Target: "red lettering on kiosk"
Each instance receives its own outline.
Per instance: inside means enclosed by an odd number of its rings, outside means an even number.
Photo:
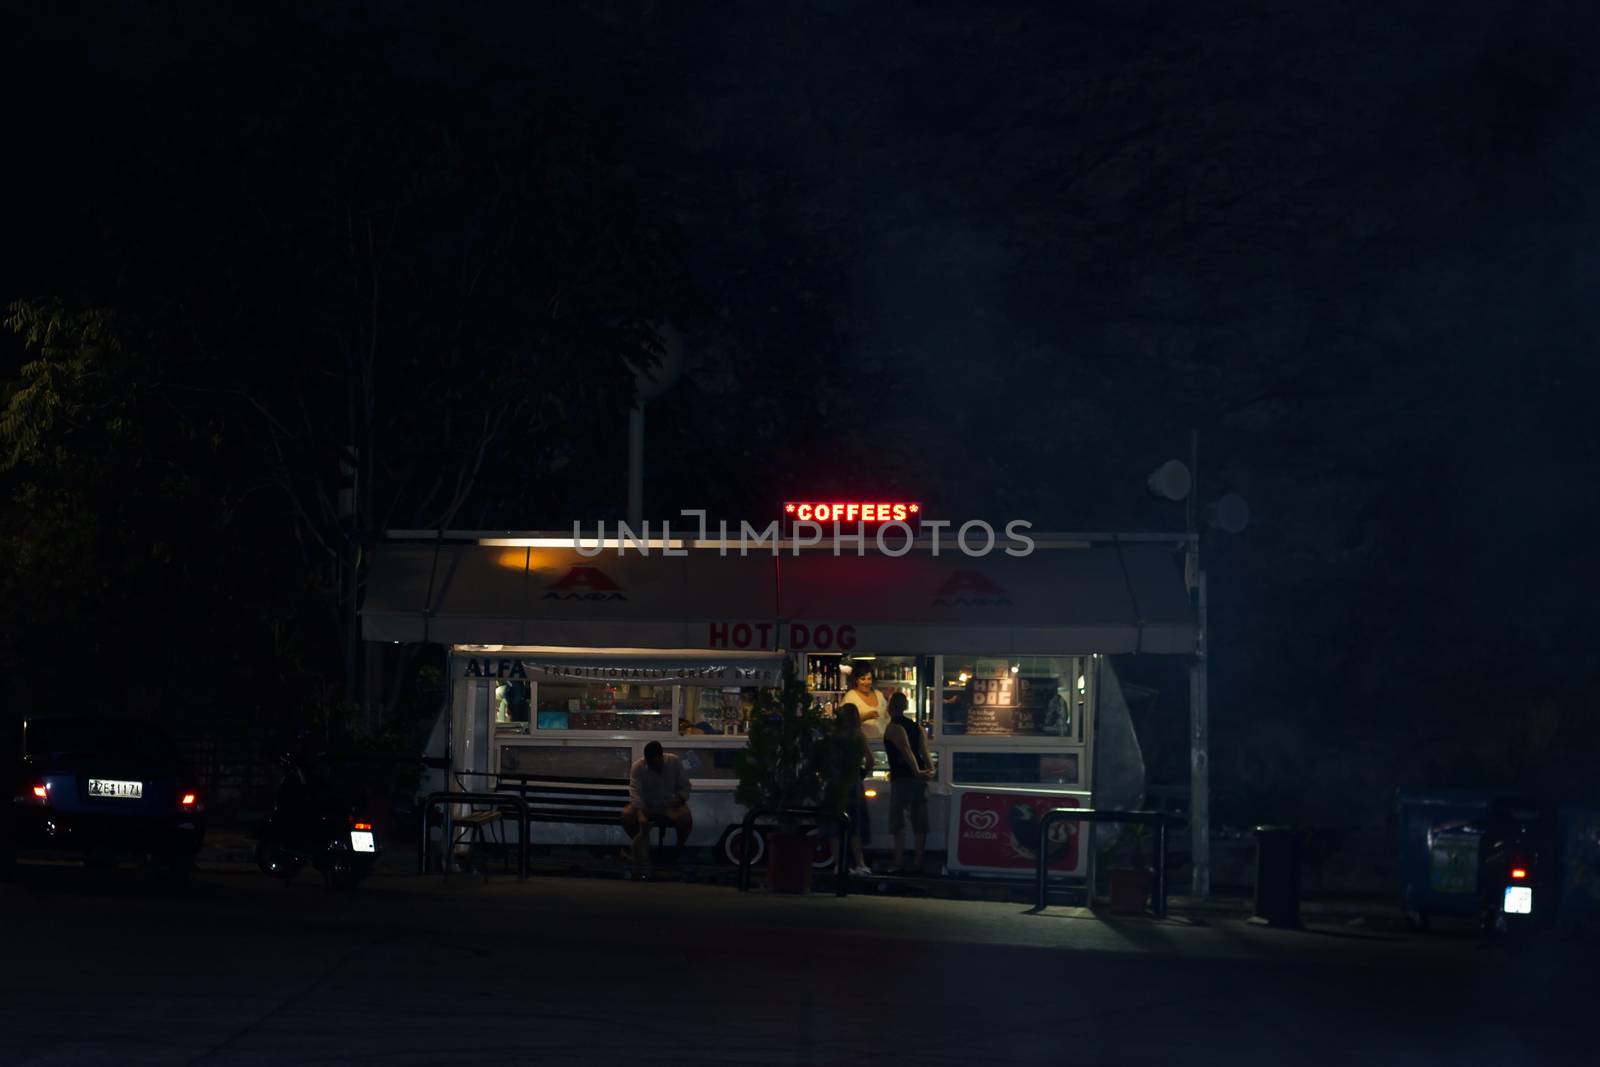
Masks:
[[[789,623],[786,631],[770,622],[753,623],[730,621],[708,622],[706,648],[747,648],[753,646],[762,649],[781,647],[792,649],[820,649],[836,648],[848,651],[856,647],[857,635],[854,624],[804,623]],[[487,670],[493,671],[492,661],[488,662]]]
[[[921,504],[914,502],[821,502],[817,501],[799,502],[791,501],[784,504],[784,516],[801,521],[830,522],[876,522],[905,521],[920,514]]]

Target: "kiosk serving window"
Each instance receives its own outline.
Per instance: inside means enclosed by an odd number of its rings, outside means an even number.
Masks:
[[[670,731],[672,727],[672,686],[623,683],[616,684],[565,680],[542,680],[537,685],[537,706],[534,720],[537,731]]]
[[[999,658],[945,656],[940,691],[943,731],[946,735],[969,736],[1081,738],[1082,725],[1089,698],[1090,659],[1076,656]]]
[[[747,733],[749,718],[757,698],[758,690],[754,688],[690,686],[684,688],[683,715],[678,731],[686,736],[703,735],[737,735]]]
[[[532,688],[526,680],[500,680],[495,684],[492,694],[493,711],[496,733],[525,733],[529,731],[532,718]]]

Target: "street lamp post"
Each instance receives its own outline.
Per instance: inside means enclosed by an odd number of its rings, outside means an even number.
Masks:
[[[627,490],[627,520],[631,530],[642,532],[644,435],[645,429],[645,404],[665,391],[679,377],[683,364],[683,353],[680,335],[670,323],[662,323],[656,329],[660,349],[655,365],[647,368],[634,365],[636,400],[629,414]]]
[[[1196,533],[1190,541],[1194,577],[1192,587],[1196,602],[1197,636],[1196,649],[1190,664],[1190,736],[1191,780],[1190,812],[1192,863],[1192,895],[1206,898],[1210,892],[1209,780],[1207,603],[1206,575],[1200,564],[1198,537]]]
[[[1209,897],[1211,879],[1209,793],[1208,669],[1210,660],[1207,576],[1201,561],[1197,434],[1192,431],[1190,460],[1188,466],[1177,460],[1170,461],[1151,474],[1147,482],[1152,492],[1168,500],[1184,502],[1186,519],[1185,583],[1191,597],[1196,619],[1196,643],[1189,667],[1189,692],[1190,802],[1192,894],[1197,897]],[[1249,521],[1249,508],[1239,494],[1229,492],[1209,505],[1203,518],[1204,524],[1231,533],[1243,532]]]
[[[1198,480],[1198,434],[1191,430],[1190,470],[1193,481],[1186,503],[1186,521],[1190,556],[1189,585],[1195,601],[1197,630],[1195,651],[1190,664],[1190,720],[1191,794],[1190,798],[1192,895],[1198,898],[1209,897],[1210,887],[1208,671],[1206,576],[1201,562],[1199,524],[1197,520]]]

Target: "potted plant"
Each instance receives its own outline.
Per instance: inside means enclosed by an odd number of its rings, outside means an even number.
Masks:
[[[844,756],[844,744],[834,736],[831,722],[821,714],[791,662],[785,665],[782,683],[776,694],[763,690],[750,716],[747,746],[735,760],[739,782],[735,799],[747,809],[780,811],[795,808],[814,808],[835,812],[843,810],[843,789],[833,769]],[[809,892],[815,843],[806,836],[807,822],[802,818],[779,814],[777,831],[768,836],[768,884],[775,892],[802,893]]]

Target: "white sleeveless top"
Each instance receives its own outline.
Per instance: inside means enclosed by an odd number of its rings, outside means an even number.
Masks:
[[[877,704],[869,704],[857,689],[852,688],[844,698],[843,702],[854,706],[861,712],[876,711],[879,717],[875,719],[862,718],[860,725],[869,742],[882,740],[884,726],[889,719],[888,700],[881,691],[873,690],[872,695],[876,698]]]

